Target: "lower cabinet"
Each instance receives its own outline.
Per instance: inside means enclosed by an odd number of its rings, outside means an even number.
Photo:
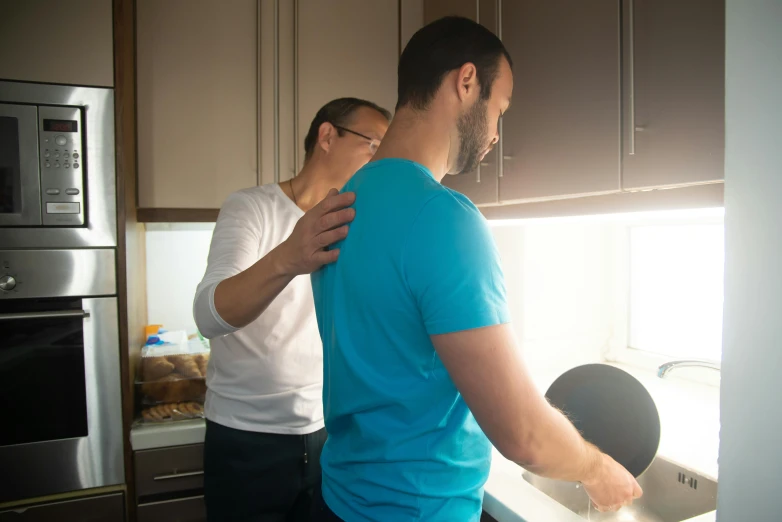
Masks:
[[[137,522],[202,522],[206,520],[206,513],[203,495],[148,503],[138,505],[137,512]]]
[[[113,494],[55,502],[10,508],[6,510],[0,509],[0,522],[121,522],[125,520],[125,514],[124,497],[122,493]]]
[[[134,457],[137,509],[137,522],[206,522],[206,514],[203,492],[203,444],[190,445],[138,451],[134,452]]]

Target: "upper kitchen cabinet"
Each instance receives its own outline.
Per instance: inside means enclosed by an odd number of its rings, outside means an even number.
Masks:
[[[625,109],[622,187],[627,190],[690,184],[724,180],[724,120],[725,0],[623,0],[624,36],[623,48]]]
[[[502,2],[502,39],[513,60],[515,85],[511,108],[503,118],[500,149],[504,157],[499,183],[499,197],[502,202],[612,193],[620,191],[620,84],[620,4],[615,0],[514,0]]]
[[[448,175],[442,180],[443,184],[467,196],[477,205],[498,203],[498,190],[499,158],[498,149],[496,148],[484,157],[477,171],[458,175]],[[496,34],[498,34],[498,0],[424,0],[424,23],[427,24],[445,16],[460,16],[469,18],[482,24]]]
[[[287,181],[300,171],[304,162],[304,139],[318,110],[329,101],[343,97],[356,97],[369,100],[393,112],[396,99],[396,71],[400,41],[400,0],[329,0],[279,0],[260,2],[261,73],[260,77],[261,107],[260,131],[261,183]],[[417,3],[404,0],[406,17],[414,19],[405,26],[415,25]]]
[[[258,184],[259,117],[258,46],[259,1],[255,0],[136,0],[138,171],[138,203],[141,208],[166,209],[218,209],[231,192]]]
[[[25,0],[21,1],[3,1],[0,10],[0,78],[14,80],[110,87],[114,84],[113,71],[112,0],[70,0],[66,1]]]
[[[294,131],[295,150],[296,154],[293,172],[281,173],[282,180],[302,168],[304,157],[303,142],[312,120],[319,109],[334,98],[355,97],[372,101],[393,113],[396,102],[397,79],[396,70],[399,53],[399,0],[296,0],[295,11],[294,115],[297,125]]]

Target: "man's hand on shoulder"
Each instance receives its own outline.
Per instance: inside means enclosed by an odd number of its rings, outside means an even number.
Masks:
[[[339,249],[327,250],[329,246],[345,238],[348,232],[348,224],[355,218],[355,210],[349,207],[355,202],[355,194],[351,192],[341,193],[333,188],[320,203],[305,213],[297,223],[292,233],[276,250],[276,264],[281,273],[290,276],[312,273],[322,266],[337,261]]]

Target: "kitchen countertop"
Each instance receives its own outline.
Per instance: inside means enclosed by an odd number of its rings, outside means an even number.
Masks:
[[[663,431],[659,455],[712,477],[717,478],[717,461],[718,436],[714,435],[704,444],[707,435],[718,433],[719,426],[718,407],[718,391],[696,387],[671,379],[664,382],[655,377],[628,367],[620,366],[640,379],[652,394],[660,409]],[[523,469],[494,451],[490,475],[485,487],[484,509],[499,522],[583,522],[584,519],[564,507],[533,487],[522,478]],[[206,425],[203,419],[162,424],[140,425],[132,428],[130,438],[133,451],[181,445],[203,443]],[[694,430],[690,417],[709,401],[713,402],[714,414],[696,419],[706,426],[689,438],[697,437],[701,444],[696,446],[695,441],[682,438],[682,425]],[[535,383],[544,391],[557,375],[550,376],[538,375]],[[712,512],[692,519],[686,522],[715,522],[717,513]],[[682,403],[683,407],[674,407]]]
[[[490,476],[485,488],[484,509],[500,522],[583,522],[583,519],[562,506],[528,484],[522,477],[523,469],[508,460],[494,450]],[[130,441],[134,451],[181,445],[203,443],[206,426],[204,419],[181,421],[162,424],[138,425],[131,430]]]
[[[130,440],[131,448],[135,451],[183,445],[203,443],[206,429],[205,419],[195,419],[165,423],[143,424],[132,427],[130,434]]]
[[[530,485],[522,477],[523,470],[516,464],[506,459],[495,449],[493,453],[490,475],[485,487],[484,510],[494,517],[498,522],[583,522],[584,519],[564,507]],[[134,451],[181,445],[203,443],[206,426],[204,419],[181,421],[164,424],[138,425],[131,430],[131,445]],[[687,522],[713,522],[717,517],[712,513],[693,519]]]

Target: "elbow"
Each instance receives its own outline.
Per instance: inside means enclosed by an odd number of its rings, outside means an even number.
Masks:
[[[536,444],[530,433],[507,441],[501,444],[496,444],[495,446],[502,456],[511,461],[528,470],[532,471],[540,467],[542,458],[542,454],[540,445]]]

